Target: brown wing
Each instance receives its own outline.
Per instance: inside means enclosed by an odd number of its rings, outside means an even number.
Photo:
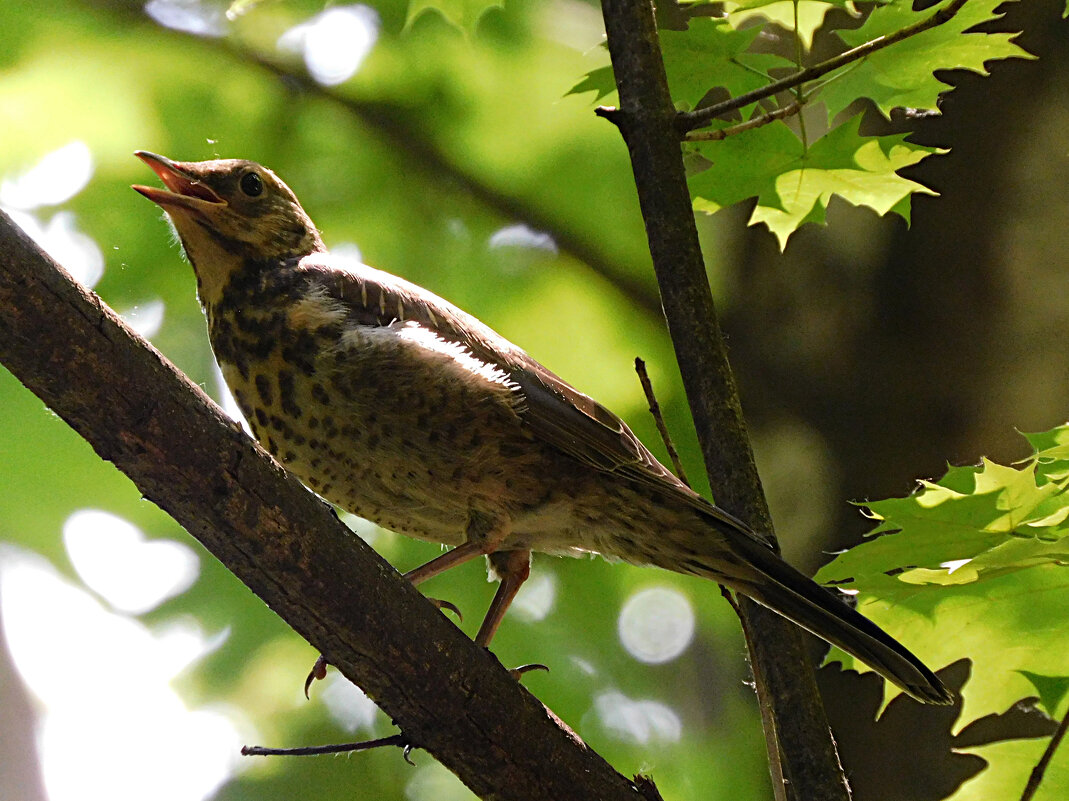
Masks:
[[[325,254],[313,254],[300,262],[300,270],[305,271],[332,296],[344,302],[361,324],[386,326],[399,321],[419,323],[443,339],[463,345],[475,357],[506,372],[523,397],[521,418],[535,436],[574,458],[597,469],[618,474],[676,496],[713,518],[719,527],[734,530],[767,545],[767,540],[687,487],[652,455],[621,418],[587,395],[580,392],[477,319],[430,292],[400,278],[364,265],[340,268]]]

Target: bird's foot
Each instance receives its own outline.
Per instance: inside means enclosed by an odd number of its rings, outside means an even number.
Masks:
[[[440,610],[445,611],[449,611],[456,615],[459,621],[463,623],[463,617],[458,607],[450,602],[439,599],[431,598],[426,598],[429,602]]]
[[[540,670],[549,672],[550,668],[544,664],[536,663],[530,663],[532,664],[523,665],[509,670],[510,675],[516,680],[520,680],[524,674],[536,670]]]
[[[328,663],[325,656],[321,654],[315,662],[304,683],[304,695],[308,700],[310,687],[313,681],[325,679]]]
[[[309,698],[310,688],[313,682],[319,680],[323,680],[326,676],[327,668],[329,664],[325,656],[321,654],[317,659],[305,680],[304,685],[304,692],[306,699]],[[457,606],[450,602],[439,599],[429,598],[427,600],[439,610],[453,612],[462,623],[463,619],[462,614]]]

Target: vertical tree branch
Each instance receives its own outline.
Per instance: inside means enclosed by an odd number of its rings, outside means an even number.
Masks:
[[[773,531],[705,272],[682,161],[675,111],[670,97],[650,0],[602,0],[608,44],[622,107],[598,111],[617,125],[628,146],[662,301],[711,482],[719,504],[764,533]],[[757,685],[778,798],[813,799],[849,799],[849,793],[805,649],[801,629],[744,598],[741,608]]]

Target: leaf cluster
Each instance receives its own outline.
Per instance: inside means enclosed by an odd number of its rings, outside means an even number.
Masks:
[[[961,692],[963,709],[955,727],[959,731],[983,717],[1002,714],[1025,699],[1033,699],[1045,713],[1058,720],[1069,711],[1069,663],[1069,631],[1062,625],[1069,602],[1069,424],[1045,432],[1025,435],[1033,454],[1011,466],[984,460],[977,466],[951,467],[939,481],[924,481],[910,497],[867,502],[865,506],[877,523],[868,541],[838,556],[818,573],[819,580],[857,594],[858,609],[897,636],[905,639],[930,664],[945,665],[967,657],[972,672]],[[1001,742],[968,749],[992,765],[961,787],[952,800],[1017,796],[1046,743],[1042,740]],[[1062,755],[1043,781],[1043,798],[1057,798],[1069,791],[1069,761]],[[865,666],[838,652],[843,663],[863,671]]]
[[[860,115],[864,108],[876,108],[887,121],[895,111],[908,119],[939,113],[940,97],[952,88],[944,76],[948,70],[968,70],[986,75],[988,62],[1029,55],[1014,42],[1015,34],[977,30],[1001,19],[1002,0],[947,1],[917,11],[910,0],[895,0],[875,5],[863,16],[852,3],[805,0],[796,3],[755,1],[723,4],[727,13],[720,17],[702,16],[710,8],[702,3],[685,7],[691,15],[685,31],[661,30],[662,47],[669,86],[678,109],[689,111],[739,96],[823,63],[813,55],[814,36],[839,51],[871,45],[900,32],[918,29],[916,33],[764,100],[740,107],[734,115],[713,119],[711,130],[730,134],[733,127],[766,119],[770,122],[718,141],[687,141],[695,209],[710,213],[750,198],[757,199],[749,224],[765,224],[784,248],[793,232],[806,222],[825,223],[828,204],[834,196],[882,215],[894,213],[909,221],[911,196],[932,191],[898,173],[943,149],[914,144],[901,134],[861,132]],[[610,66],[591,71],[571,92],[595,91],[597,100],[613,95],[614,85]],[[778,119],[777,112],[794,103],[801,111],[791,120]],[[950,18],[919,31],[942,12]],[[869,129],[887,127],[877,122]]]

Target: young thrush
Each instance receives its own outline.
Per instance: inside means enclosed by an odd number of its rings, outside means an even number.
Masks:
[[[921,661],[885,632],[783,561],[760,535],[688,488],[655,459],[619,417],[577,390],[476,319],[425,289],[372,267],[343,265],[334,260],[292,191],[272,171],[245,159],[179,163],[145,151],[137,153],[167,188],[133,187],[167,211],[193,267],[213,349],[223,374],[260,444],[313,490],[345,510],[410,536],[456,547],[406,575],[415,583],[483,554],[502,582],[475,641],[487,645],[529,570],[530,551],[567,555],[590,553],[712,579],[754,599],[856,657],[915,698],[933,704],[950,704],[951,694]]]

